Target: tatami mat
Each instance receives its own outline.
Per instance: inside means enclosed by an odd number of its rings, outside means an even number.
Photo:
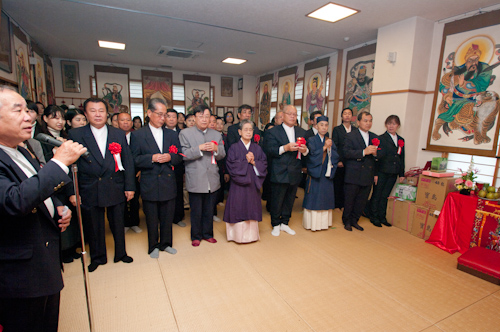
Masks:
[[[493,331],[500,325],[500,287],[456,270],[457,254],[451,255],[397,228],[375,228],[364,217],[360,222],[366,231],[346,232],[341,224],[341,211],[335,211],[333,225],[329,230],[313,232],[303,229],[301,207],[303,191],[299,190],[290,226],[298,233],[294,236],[283,233],[278,237],[272,237],[269,214],[265,212],[260,227],[260,242],[242,245],[226,241],[224,222],[214,223],[215,245],[204,241],[196,248],[191,246],[189,220],[189,212],[186,217],[188,228],[173,226],[174,246],[178,251],[176,256],[161,252],[159,260],[151,259],[147,253],[147,238],[143,214],[141,224],[144,232],[137,234],[131,231],[126,233],[127,251],[134,259],[132,264],[113,263],[113,241],[110,232],[107,237],[108,263],[90,274],[95,330],[100,332],[137,331],[181,331],[423,331],[427,332],[450,331]],[[88,326],[81,263],[77,261],[65,266],[65,288],[62,293],[60,331],[88,331]],[[223,215],[223,207],[219,207],[219,218]]]

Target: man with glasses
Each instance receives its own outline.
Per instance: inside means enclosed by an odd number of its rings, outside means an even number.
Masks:
[[[287,105],[284,109],[284,117],[282,125],[276,126],[266,132],[264,149],[271,160],[270,178],[271,182],[271,223],[273,228],[272,233],[273,236],[279,236],[281,230],[291,235],[296,234],[288,225],[290,220],[293,206],[296,195],[297,188],[302,178],[301,170],[302,166],[301,159],[307,155],[309,151],[305,145],[299,145],[296,140],[300,137],[305,138],[306,131],[298,126],[295,126],[297,118],[297,109],[292,105]]]
[[[239,141],[240,140],[240,136],[238,132],[239,128],[239,122],[228,127],[227,142],[228,144],[227,149],[229,149],[231,145]],[[242,104],[238,109],[238,117],[240,122],[244,120],[248,120],[252,121],[253,110],[251,106],[246,104]],[[254,130],[252,138],[252,142],[257,143],[254,139],[256,135],[262,136],[262,132],[258,128],[258,127],[254,122]]]
[[[148,253],[151,258],[158,258],[161,250],[173,255],[178,251],[172,247],[172,225],[175,208],[175,201],[177,194],[174,168],[182,162],[181,149],[177,134],[172,130],[164,127],[167,110],[167,104],[163,99],[153,98],[149,101],[147,114],[150,119],[149,124],[133,132],[131,138],[131,148],[136,168],[141,171],[141,192],[148,233]]]
[[[182,130],[179,136],[183,151],[186,174],[186,187],[189,194],[189,198],[191,210],[191,235],[192,245],[196,247],[200,245],[201,240],[205,240],[210,243],[214,243],[218,242],[213,238],[213,209],[217,191],[220,187],[220,179],[218,167],[216,161],[224,158],[226,154],[221,134],[215,130],[208,128],[211,112],[209,107],[205,105],[200,105],[195,108],[193,112],[195,119],[195,126],[188,128]]]

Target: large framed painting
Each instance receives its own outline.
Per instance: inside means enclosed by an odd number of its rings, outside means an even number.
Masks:
[[[149,101],[154,98],[159,98],[164,100],[168,106],[168,108],[173,108],[172,85],[173,81],[171,72],[156,71],[148,70],[141,70],[143,93],[143,109],[145,113],[148,108]]]
[[[224,97],[233,97],[233,77],[221,77],[221,96]]]
[[[44,57],[44,53],[40,47],[35,43],[32,42],[33,57],[35,58],[34,71],[35,86],[36,96],[36,100],[46,106],[48,105],[47,101],[46,81],[45,72]]]
[[[427,150],[461,153],[486,156],[496,156],[499,128],[498,116],[500,105],[500,81],[498,77],[500,73],[500,10],[445,24],[442,46],[433,104],[433,109],[428,133]]]
[[[56,103],[55,99],[54,86],[54,76],[52,62],[50,58],[46,55],[44,56],[45,70],[46,85],[47,97],[47,104],[54,104]]]
[[[344,102],[343,108],[351,108],[354,119],[360,111],[365,111],[370,112],[373,77],[375,64],[376,44],[371,44],[348,52],[346,58],[346,71],[345,75],[346,79],[345,83]]]
[[[12,66],[11,37],[10,20],[8,16],[2,11],[0,21],[0,69],[8,73],[12,73]]]
[[[61,70],[62,80],[63,92],[70,92],[77,93],[81,92],[80,79],[79,69],[79,65],[77,61],[73,61],[61,60]]]
[[[201,105],[205,105],[210,107],[210,93],[211,81],[210,77],[206,76],[190,75],[183,75],[185,91],[185,100],[186,114],[190,113],[196,106]]]
[[[258,99],[259,103],[259,119],[258,123],[259,129],[263,130],[266,124],[270,122],[271,98],[273,80],[274,74],[270,74],[266,75],[260,77],[259,86],[259,95]]]
[[[16,64],[16,74],[18,86],[18,90],[22,97],[26,99],[32,99],[33,97],[32,91],[31,76],[29,61],[28,44],[26,35],[16,26],[11,24],[13,35],[13,39],[15,52]]]
[[[302,113],[300,119],[300,124],[302,128],[309,129],[309,119],[312,112],[317,111],[324,112],[326,102],[327,102],[325,95],[326,84],[329,60],[329,57],[305,64],[304,69],[304,83]]]
[[[294,105],[295,95],[294,96],[295,90],[295,79],[297,71],[297,66],[289,68],[283,70],[278,73],[278,108],[281,112],[286,105]]]
[[[103,98],[109,104],[108,113],[114,113],[125,112],[130,113],[130,95],[129,68],[125,68],[110,66],[95,65],[94,68],[97,91],[98,98]]]

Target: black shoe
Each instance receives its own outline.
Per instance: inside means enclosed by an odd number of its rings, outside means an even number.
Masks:
[[[365,229],[356,223],[351,226],[357,229],[357,230],[362,231]]]
[[[344,228],[348,231],[352,231],[352,229],[351,225],[344,225]]]
[[[73,257],[67,255],[63,255],[62,261],[64,262],[62,263],[67,263],[65,264],[73,262],[74,258],[73,260]]]
[[[382,227],[381,223],[379,222],[371,221],[372,224],[376,227]]]
[[[382,221],[384,222],[381,222],[381,224],[388,227],[392,227],[392,225],[386,221]]]
[[[102,264],[92,262],[88,267],[88,271],[91,272],[95,271],[99,265],[100,265]]]
[[[114,261],[116,263],[120,261],[124,262],[125,263],[129,263],[133,262],[133,258],[129,256],[126,255],[121,258],[117,260],[116,258]]]

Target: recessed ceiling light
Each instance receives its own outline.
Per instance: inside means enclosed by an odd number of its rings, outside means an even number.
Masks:
[[[99,40],[98,43],[101,48],[107,48],[120,50],[124,50],[125,48],[125,44],[123,43],[118,43],[114,42],[104,41]]]
[[[243,59],[233,58],[227,58],[221,62],[231,64],[236,64],[238,65],[246,62],[248,60]]]
[[[332,3],[328,3],[328,4],[307,15],[309,17],[330,22],[335,22],[343,19],[359,12],[358,10],[353,9],[343,6]]]

